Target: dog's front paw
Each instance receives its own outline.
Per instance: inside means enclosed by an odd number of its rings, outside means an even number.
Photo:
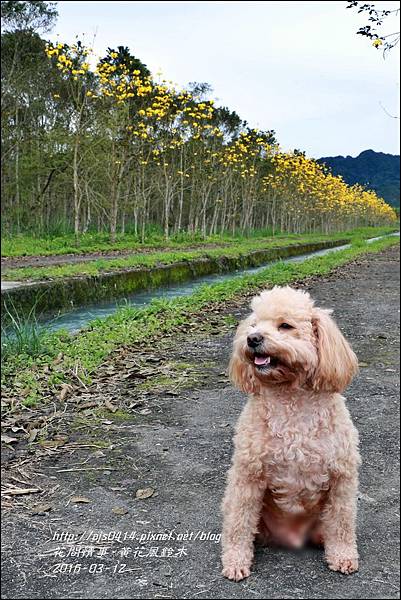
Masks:
[[[223,552],[222,559],[222,567],[223,565],[222,575],[230,580],[238,582],[250,576],[250,569],[253,558],[253,546],[246,547],[242,545],[241,547],[231,548]]]
[[[223,567],[222,574],[225,577],[233,581],[237,582],[243,579],[248,577],[250,574],[250,569],[248,566],[239,564],[231,564]]]
[[[349,552],[344,551],[340,552],[335,552],[326,554],[326,558],[328,566],[331,570],[339,572],[346,574],[350,574],[358,571],[358,555],[351,548]]]

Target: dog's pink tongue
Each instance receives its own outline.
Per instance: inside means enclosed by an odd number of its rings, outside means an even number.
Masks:
[[[261,366],[266,365],[270,363],[270,357],[265,357],[255,356],[254,359],[254,363],[259,366]]]

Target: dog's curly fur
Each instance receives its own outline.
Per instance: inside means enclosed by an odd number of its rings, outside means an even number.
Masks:
[[[293,548],[300,547],[307,541],[324,545],[326,559],[330,569],[350,574],[359,568],[355,527],[359,464],[358,437],[341,393],[351,381],[358,368],[357,358],[330,315],[331,311],[317,308],[308,293],[286,287],[263,292],[252,300],[252,314],[240,324],[235,337],[230,365],[230,375],[234,384],[249,395],[248,401],[238,421],[234,441],[235,449],[222,505],[223,515],[223,575],[236,582],[250,575],[255,535],[261,542],[278,544]]]

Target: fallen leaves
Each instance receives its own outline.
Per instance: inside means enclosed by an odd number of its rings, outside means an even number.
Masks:
[[[126,374],[123,378],[126,379],[132,379],[136,378],[141,379],[145,379],[151,375],[151,372],[147,372],[144,370],[139,370],[138,368],[133,370]]]
[[[50,504],[42,503],[35,505],[32,509],[31,514],[34,515],[42,515],[46,514],[52,510],[52,505]]]
[[[67,384],[63,384],[61,388],[61,390],[59,396],[60,401],[64,401],[68,395],[72,392],[73,389],[71,385]]]
[[[28,443],[30,443],[34,442],[37,436],[39,430],[35,428],[31,429],[30,431],[27,439]]]
[[[61,436],[51,440],[42,440],[39,442],[40,446],[47,449],[54,448],[58,448],[65,445],[68,441],[68,436]]]
[[[92,501],[88,498],[83,496],[73,496],[70,500],[70,502],[75,504],[84,503],[89,503]]]
[[[58,469],[56,472],[58,473],[75,472],[96,471],[105,471],[103,472],[117,470],[116,468],[107,466],[103,466],[105,467],[87,467]]]
[[[18,441],[17,438],[8,436],[7,434],[1,434],[1,442],[6,444],[10,444]]]
[[[151,497],[155,494],[155,490],[153,488],[149,487],[147,488],[139,489],[137,490],[135,495],[137,499],[146,499]]]
[[[128,509],[121,507],[113,507],[112,510],[113,513],[117,515],[122,516],[128,513]]]
[[[60,364],[64,357],[64,355],[61,351],[55,359],[54,358],[53,364],[55,365]]]
[[[41,492],[42,490],[39,488],[33,488],[35,487],[27,488],[18,488],[14,486],[10,486],[10,487],[6,489],[1,491],[1,495],[7,496],[9,495],[13,496],[20,495],[24,495]]]
[[[106,399],[104,403],[104,405],[110,412],[115,413],[118,409],[118,407],[113,404],[108,400]]]
[[[94,401],[88,401],[78,405],[78,410],[83,410],[96,407],[98,406],[98,404],[97,402],[93,400]]]
[[[1,423],[3,432],[1,438],[3,443],[10,443],[24,440],[30,444],[37,440],[40,435],[46,435],[47,438],[51,433],[53,424],[58,422],[66,414],[60,411],[56,411],[48,406],[44,405],[40,407],[40,413],[29,409],[25,409],[19,413],[9,414],[5,416]],[[55,434],[55,438],[56,442],[52,440],[47,446],[48,448],[53,447],[57,448],[66,442],[58,438],[67,437]],[[46,442],[40,442],[40,446],[46,447]],[[18,433],[18,437],[11,436]]]

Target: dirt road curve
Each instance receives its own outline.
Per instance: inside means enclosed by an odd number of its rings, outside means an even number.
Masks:
[[[327,570],[320,550],[310,549],[294,552],[275,549],[258,549],[251,577],[237,585],[220,577],[220,545],[214,541],[220,530],[219,507],[231,454],[232,429],[243,404],[243,396],[231,387],[225,376],[234,326],[202,335],[189,334],[163,341],[153,350],[154,378],[146,379],[138,386],[124,371],[100,375],[90,398],[131,399],[129,416],[108,413],[100,427],[81,417],[65,422],[61,432],[78,446],[33,457],[19,468],[45,493],[19,498],[6,509],[3,518],[3,598],[120,598],[398,598],[398,523],[399,293],[399,252],[394,248],[344,268],[329,277],[309,282],[307,286],[321,305],[334,308],[336,318],[358,354],[362,372],[347,392],[350,410],[360,432],[363,461],[359,507],[360,572],[348,577]],[[163,364],[174,362],[185,372],[189,383],[181,388],[178,380],[163,384]],[[64,538],[68,534],[82,541],[80,550]],[[5,476],[23,477],[13,466]],[[174,530],[169,540],[153,536]],[[246,313],[246,304],[235,313],[236,318]],[[134,498],[138,489],[147,490],[138,494],[150,497]],[[99,539],[100,530],[109,538]]]
[[[168,246],[157,248],[143,246],[135,250],[129,249],[121,249],[112,251],[94,252],[79,253],[75,254],[51,255],[28,256],[6,257],[1,257],[1,267],[3,274],[9,269],[29,267],[47,267],[89,262],[100,259],[103,260],[110,260],[132,256],[138,254],[174,251],[179,249]],[[205,251],[221,247],[229,246],[229,243],[222,242],[220,243],[202,243],[194,244],[185,248],[185,251],[203,250]]]

